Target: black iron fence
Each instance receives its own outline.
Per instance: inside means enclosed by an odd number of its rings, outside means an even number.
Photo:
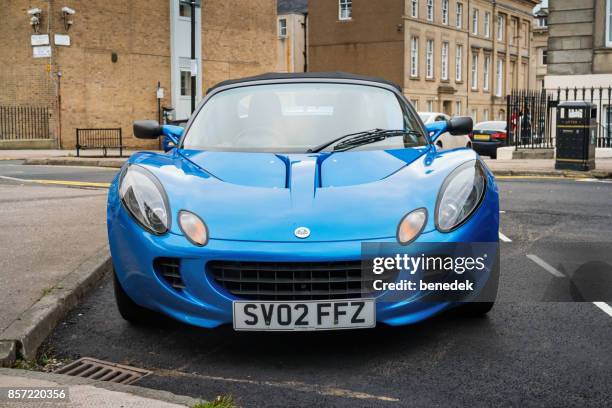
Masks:
[[[47,139],[51,138],[49,124],[50,113],[48,107],[32,106],[0,106],[0,140],[18,140]]]
[[[556,129],[556,108],[559,103],[565,101],[584,101],[592,103],[597,107],[597,147],[612,147],[612,86],[608,87],[574,88],[559,88],[553,91],[547,90],[534,91],[530,90],[513,91],[507,98],[507,126],[509,138],[509,142],[515,145],[516,149],[547,149],[555,147]]]

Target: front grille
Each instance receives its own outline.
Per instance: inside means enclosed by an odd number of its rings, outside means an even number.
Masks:
[[[156,258],[154,261],[154,268],[157,274],[170,285],[173,289],[181,290],[185,288],[180,272],[180,260],[177,258],[169,258],[163,257],[161,258]]]
[[[236,297],[247,300],[314,300],[359,298],[364,296],[366,285],[375,278],[362,278],[361,261],[321,262],[248,262],[226,261],[209,261],[207,266],[208,275],[220,286]]]

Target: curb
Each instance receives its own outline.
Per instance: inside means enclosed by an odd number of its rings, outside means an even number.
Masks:
[[[4,375],[16,377],[54,382],[64,386],[77,385],[89,385],[110,391],[130,394],[141,397],[178,405],[191,406],[204,401],[187,396],[179,395],[167,391],[151,389],[133,385],[126,385],[89,379],[58,374],[14,369],[0,368],[0,375]]]
[[[112,270],[112,265],[109,250],[106,246],[88,259],[54,286],[50,293],[46,294],[8,326],[0,335],[0,361],[2,366],[13,365],[18,354],[26,359],[35,358],[38,348],[58,323],[101,278],[105,274]],[[13,343],[14,347],[7,346],[6,343]]]
[[[558,170],[560,171],[544,170],[540,171],[518,170],[491,170],[495,176],[508,176],[519,177],[523,176],[528,177],[551,177],[573,179],[595,178],[596,179],[612,179],[612,171],[594,170],[585,172],[571,171],[566,171]]]
[[[24,165],[47,165],[70,166],[87,166],[96,167],[117,168],[121,168],[128,158],[122,159],[103,159],[89,158],[61,157],[56,158],[30,158],[25,160]]]

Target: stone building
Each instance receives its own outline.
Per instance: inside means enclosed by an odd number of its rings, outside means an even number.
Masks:
[[[550,0],[548,22],[549,30],[547,63],[547,75],[545,81],[546,88],[551,89],[568,86],[577,87],[609,87],[612,83],[612,0]]]
[[[190,7],[175,0],[137,0],[131,1],[109,0],[31,0],[27,2],[12,0],[3,6],[0,30],[0,147],[48,147],[75,148],[75,128],[122,128],[126,145],[132,147],[154,147],[158,142],[144,143],[133,138],[131,127],[133,120],[158,117],[158,82],[164,91],[159,105],[175,107],[177,119],[186,118],[190,112],[190,93],[195,92],[199,100],[208,87],[219,81],[274,70],[276,62],[276,2],[272,0],[205,0],[196,10],[196,61],[192,64],[190,56]],[[3,130],[2,107],[45,106],[49,111],[49,131],[35,140],[15,140],[15,134]],[[49,35],[49,47],[31,46],[32,34]],[[55,45],[55,34],[68,34],[71,45]],[[197,75],[197,89],[191,90],[191,72]],[[74,15],[62,11],[63,7],[74,9]],[[33,17],[38,18],[39,25],[30,25]],[[33,53],[43,57],[34,59]]]
[[[452,115],[470,115],[477,121],[505,118],[506,101],[504,96],[512,89],[525,89],[535,82],[535,73],[530,63],[532,46],[531,41],[532,9],[539,2],[532,0],[507,0],[501,1],[475,0],[381,0],[374,2],[367,0],[311,0],[309,4],[309,58],[311,71],[328,71],[339,70],[384,77],[401,85],[404,92],[420,111],[439,111]]]
[[[539,4],[534,7],[533,13],[534,19],[532,33],[532,40],[533,58],[531,58],[532,65],[535,72],[535,83],[531,85],[534,89],[539,90],[544,88],[544,79],[547,73],[548,41],[548,0],[542,0]]]
[[[276,72],[304,72],[308,70],[307,53],[307,27],[308,5],[307,0],[278,0],[277,7],[278,43]]]

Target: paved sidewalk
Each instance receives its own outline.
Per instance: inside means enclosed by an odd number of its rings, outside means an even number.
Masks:
[[[612,159],[608,158],[596,160],[596,169],[588,172],[561,170],[555,170],[555,159],[524,159],[502,160],[493,160],[485,157],[484,161],[496,176],[531,176],[574,177],[607,178],[612,178]]]
[[[0,387],[19,388],[61,387],[68,389],[68,400],[63,402],[48,403],[18,402],[9,402],[0,399],[0,406],[5,406],[13,408],[30,408],[36,406],[47,406],[60,408],[114,408],[118,407],[129,408],[168,408],[191,407],[201,401],[189,397],[176,395],[169,392],[149,389],[136,386],[117,384],[78,378],[62,375],[20,370],[10,369],[0,369]]]
[[[77,302],[79,297],[109,268],[105,220],[106,190],[65,188],[10,181],[4,181],[0,186],[0,257],[0,332],[0,366],[11,365],[17,351],[27,358],[33,358],[39,345],[67,310]]]

